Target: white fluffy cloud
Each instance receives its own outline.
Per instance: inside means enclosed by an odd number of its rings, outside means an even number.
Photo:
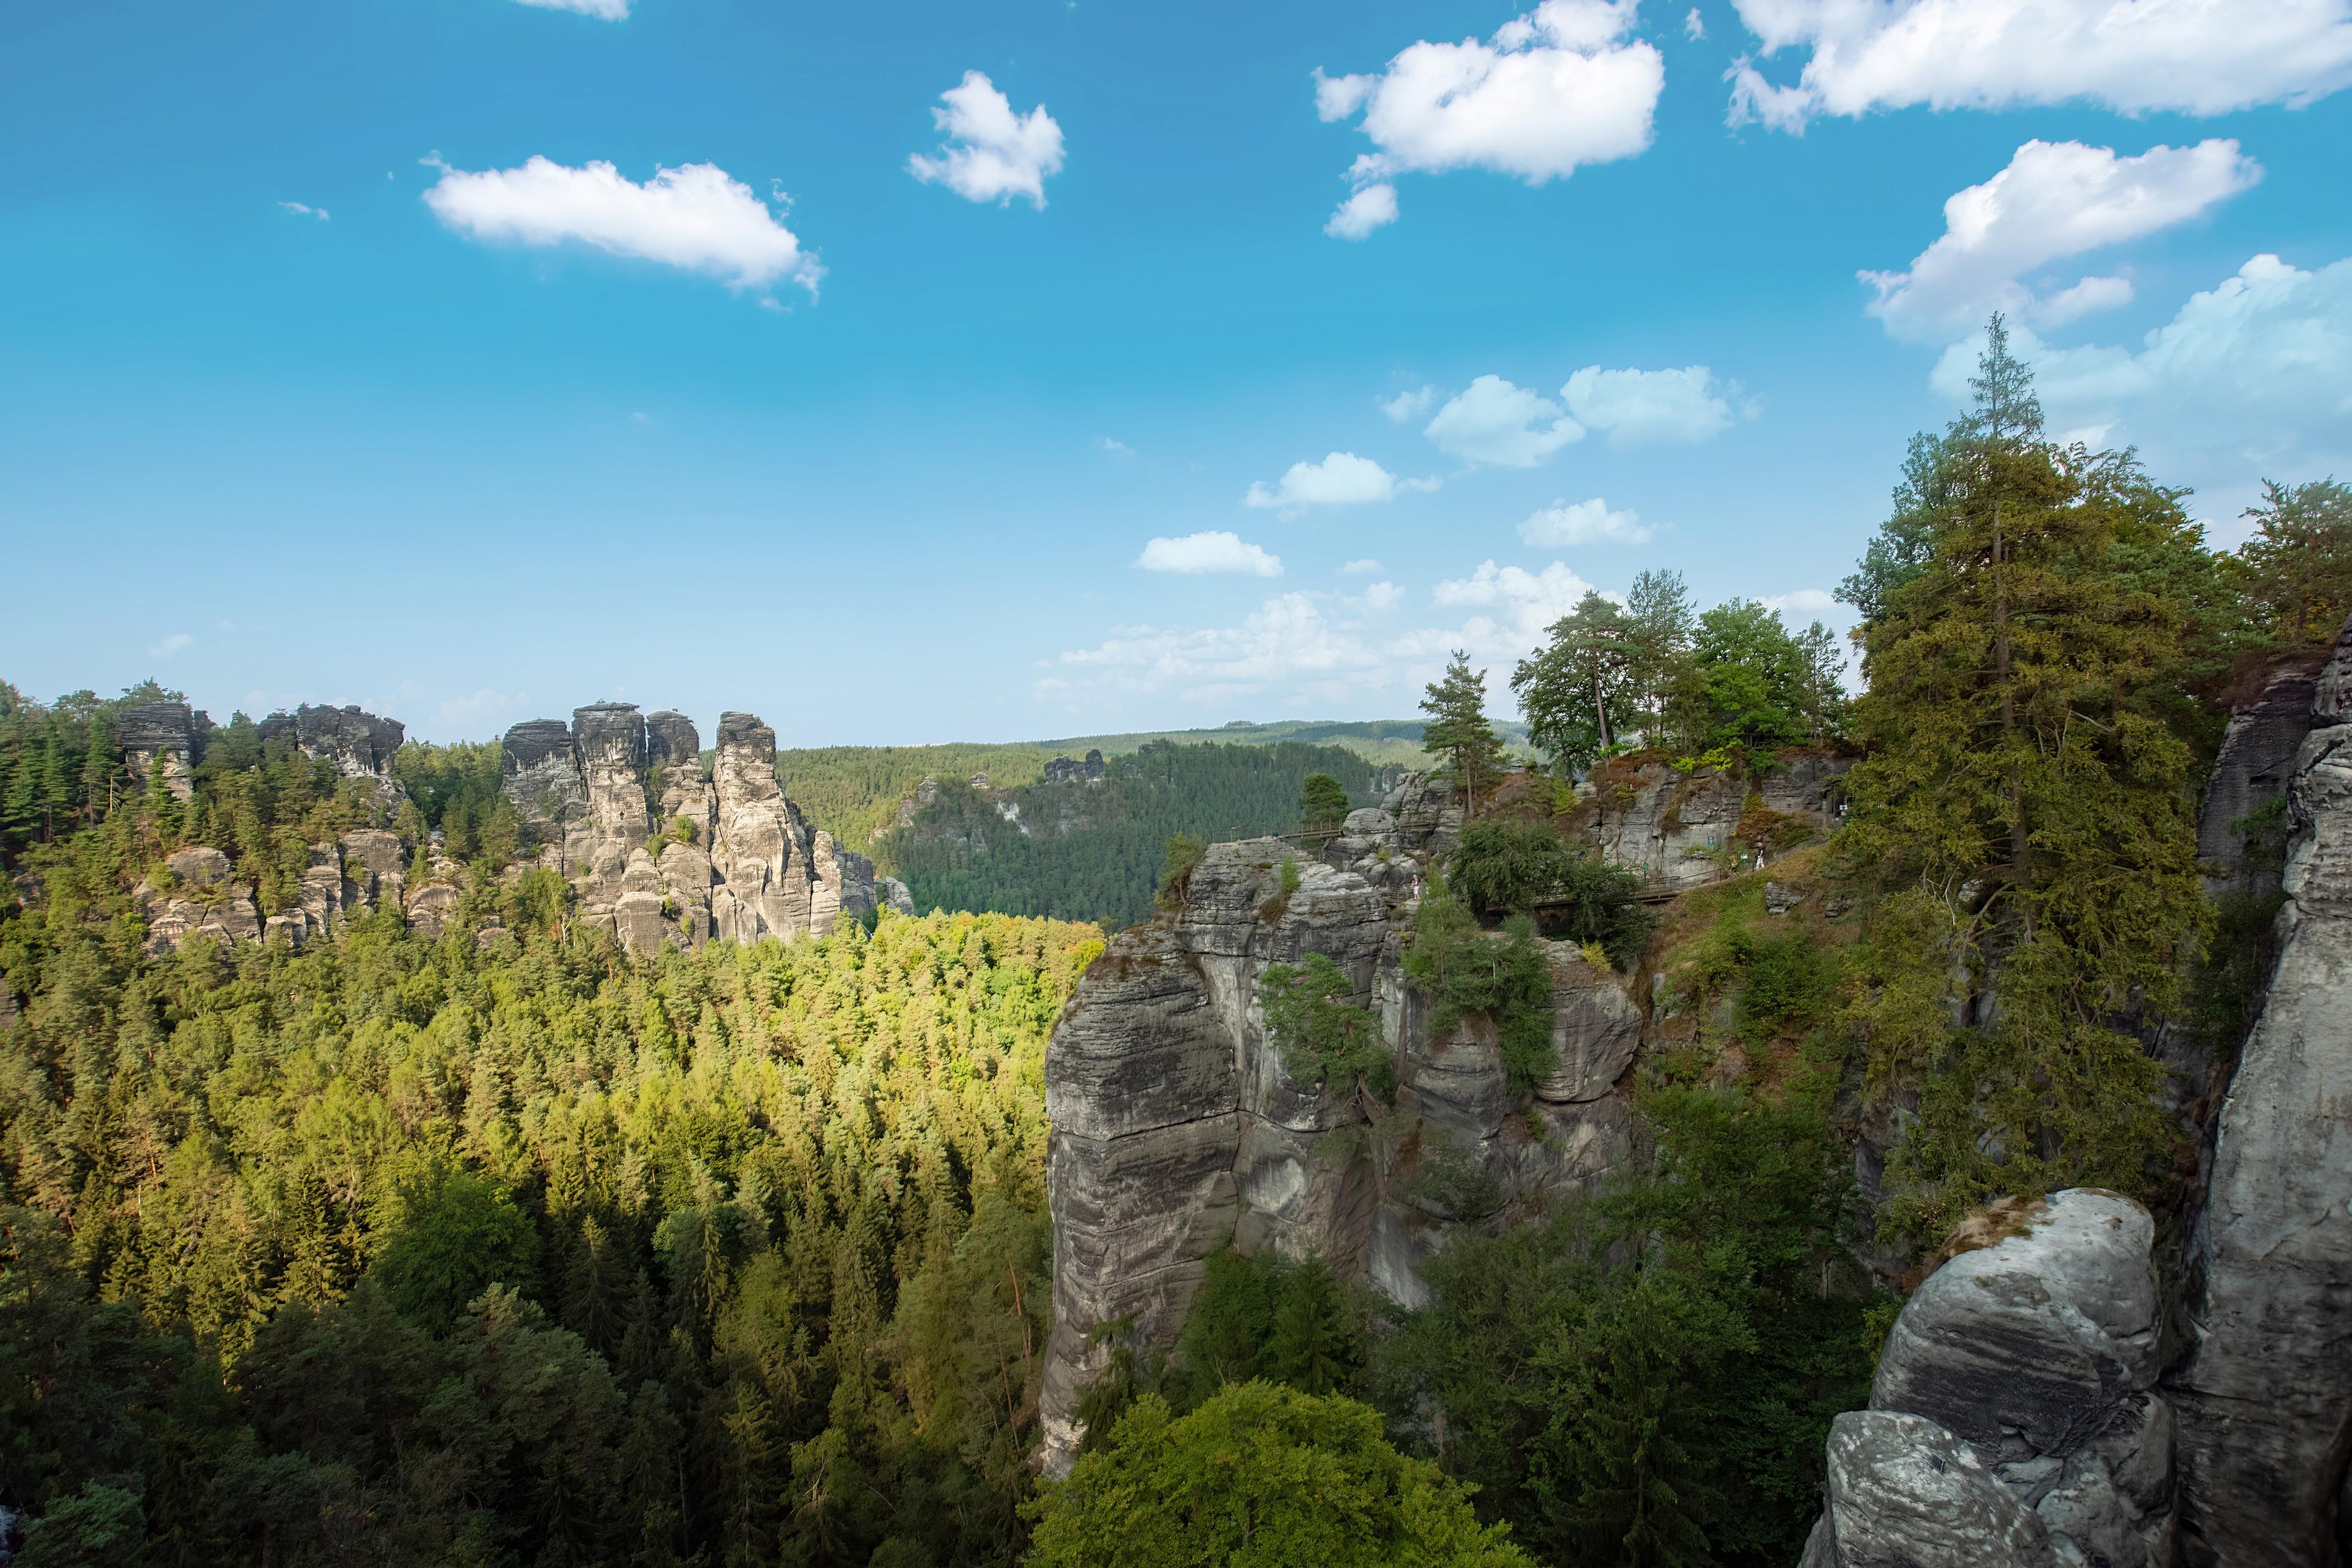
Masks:
[[[1465,578],[1439,583],[1431,598],[1442,614],[1423,624],[1397,625],[1406,595],[1394,583],[1370,583],[1360,597],[1296,592],[1271,596],[1238,626],[1198,628],[1128,627],[1094,647],[1062,653],[1036,686],[1047,700],[1085,697],[1091,704],[1129,694],[1211,704],[1280,693],[1303,709],[1381,693],[1405,700],[1442,669],[1451,648],[1463,647],[1475,666],[1496,669],[1489,691],[1506,706],[1510,664],[1539,646],[1549,625],[1573,609],[1591,585],[1559,562],[1534,573],[1488,561]]]
[[[184,632],[176,632],[166,636],[148,648],[149,657],[163,660],[172,660],[192,645],[194,639],[192,635]]]
[[[610,21],[625,20],[630,13],[631,0],[519,0],[522,4],[539,8],[566,11]]]
[[[1135,564],[1143,570],[1179,574],[1239,574],[1274,577],[1283,574],[1280,558],[1227,531],[1209,531],[1179,537],[1160,537],[1150,540]]]
[[[575,240],[612,252],[719,277],[737,288],[765,287],[783,279],[814,291],[824,271],[814,256],[749,187],[709,163],[661,169],[642,185],[625,179],[611,163],[597,161],[575,169],[535,155],[520,167],[474,173],[446,167],[423,198],[446,226],[476,240],[547,246]]]
[[[1381,401],[1379,405],[1385,416],[1394,423],[1402,424],[1418,417],[1428,409],[1434,397],[1434,386],[1424,385],[1416,389],[1401,393],[1392,397]]]
[[[1432,595],[1438,606],[1474,611],[1458,628],[1440,635],[1468,651],[1474,664],[1482,661],[1507,665],[1544,644],[1549,625],[1573,611],[1593,585],[1557,560],[1534,574],[1517,566],[1500,566],[1491,560],[1482,563],[1468,578],[1439,582]]]
[[[1591,428],[1607,431],[1612,446],[1700,442],[1730,427],[1735,416],[1728,398],[1739,395],[1737,384],[1720,384],[1706,364],[1653,371],[1633,369],[1605,370],[1596,365],[1578,370],[1561,390],[1573,417]]]
[[[1628,38],[1639,0],[1546,0],[1533,10],[1507,23],[1488,41],[1415,42],[1394,57],[1381,72],[1333,78],[1316,73],[1317,112],[1328,122],[1361,115],[1360,127],[1378,151],[1360,155],[1348,174],[1358,190],[1335,216],[1327,231],[1357,239],[1395,216],[1394,192],[1360,216],[1360,230],[1341,224],[1366,196],[1398,174],[1486,168],[1539,184],[1587,164],[1631,157],[1647,149],[1664,77],[1663,58],[1653,44]],[[1386,214],[1376,221],[1361,221],[1376,209]]]
[[[2352,468],[2352,258],[2308,271],[2260,254],[2214,289],[2194,294],[2170,321],[2148,332],[2137,352],[2124,346],[2051,347],[2026,327],[2013,332],[2015,350],[2032,365],[2052,428],[2100,445],[2136,444],[2159,479],[2196,487],[2200,515],[2226,519],[2251,500],[2260,477],[2299,479]],[[1963,405],[1981,341],[1980,333],[1947,350],[1930,378],[1937,392]]]
[[[1385,569],[1377,559],[1360,558],[1348,561],[1340,569],[1344,574],[1379,574]]]
[[[1388,473],[1378,462],[1348,452],[1334,452],[1319,462],[1302,461],[1292,465],[1274,487],[1254,481],[1244,497],[1244,504],[1254,508],[1278,509],[1289,516],[1307,507],[1360,504],[1390,500],[1401,490],[1423,490],[1437,489],[1437,480],[1400,479]]]
[[[322,222],[331,221],[331,215],[326,209],[312,206],[298,201],[279,201],[281,208],[292,215],[314,217]]]
[[[1585,430],[1554,401],[1494,374],[1476,377],[1470,386],[1446,402],[1425,427],[1424,434],[1444,451],[1474,464],[1524,468],[1539,465],[1561,447],[1582,438]]]
[[[2028,141],[1993,178],[1954,194],[1944,205],[1947,231],[1901,272],[1864,270],[1859,276],[1877,291],[1868,309],[1898,336],[1941,342],[1977,324],[1994,308],[2046,327],[2129,301],[2132,286],[2121,278],[2091,276],[2061,289],[2039,293],[2024,275],[2054,261],[2132,240],[2196,217],[2261,180],[2262,169],[2233,140],[2210,139],[2190,147],[2157,146],[2135,157],[2074,142]]]
[[[1643,543],[1652,537],[1652,531],[1641,523],[1636,511],[1611,510],[1601,497],[1574,503],[1558,502],[1531,515],[1517,527],[1521,539],[1532,546],[1553,548],[1575,547],[1596,542]]]
[[[972,202],[997,201],[1005,205],[1015,196],[1025,196],[1040,210],[1045,204],[1043,181],[1060,171],[1064,161],[1063,132],[1041,104],[1024,115],[1015,114],[1007,97],[982,72],[968,69],[960,84],[940,94],[946,107],[933,110],[934,123],[947,137],[936,157],[917,153],[909,158],[908,169],[919,181],[942,184]]]
[[[1351,240],[1362,240],[1381,226],[1395,222],[1400,213],[1394,185],[1384,181],[1358,187],[1335,211],[1325,226],[1326,235]]]
[[[2206,116],[2263,103],[2305,104],[2352,82],[2352,5],[2346,0],[1735,0],[1736,9],[1769,57],[1787,48],[1809,52],[1797,82],[1777,86],[1745,59],[1733,68],[1732,121],[1759,120],[1777,129],[1800,132],[1810,120],[1916,106],[1991,109],[2086,100],[2130,114],[2168,110]]]

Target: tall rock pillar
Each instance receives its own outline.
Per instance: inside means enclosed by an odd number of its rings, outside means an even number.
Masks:
[[[2284,874],[2280,953],[2261,1016],[2248,1037],[2221,1115],[2201,1240],[2203,1299],[2192,1308],[2197,1344],[2176,1379],[2184,1554],[2189,1563],[2233,1568],[2336,1562],[2338,1499],[2352,1436],[2352,622],[2314,686],[2312,726],[2296,751],[2287,803],[2292,838]]]

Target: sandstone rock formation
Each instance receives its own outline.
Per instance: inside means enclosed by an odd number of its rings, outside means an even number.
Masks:
[[[2200,1247],[2203,1296],[2191,1306],[2195,1342],[2171,1389],[2179,1408],[2185,1558],[2190,1563],[2229,1565],[2323,1563],[2336,1552],[2352,1409],[2352,626],[2350,622],[2310,689],[2309,729],[2296,745],[2287,798],[2290,828],[2277,962],[2221,1111]],[[2295,727],[2286,714],[2231,727],[2245,773],[2259,777]]]
[[[193,712],[184,702],[153,702],[125,708],[117,715],[117,739],[123,751],[126,768],[133,784],[143,790],[159,772],[163,784],[175,798],[185,802],[192,795],[191,770],[202,761],[205,742],[213,727],[205,714]]]
[[[1788,843],[1774,841],[1785,826],[1796,838],[1830,831],[1837,825],[1837,785],[1852,764],[1843,758],[1800,752],[1781,758],[1754,779],[1708,767],[1685,773],[1665,761],[1623,759],[1602,764],[1587,782],[1589,837],[1605,858],[1642,874],[1658,888],[1679,890],[1714,880],[1733,868],[1748,869]]]
[[[2314,725],[2317,663],[2296,658],[2271,674],[2253,700],[2234,709],[2209,777],[2200,820],[2198,855],[2208,869],[2208,889],[2217,893],[2232,890],[2276,891],[2275,875],[2249,877],[2244,833],[2239,825],[2284,795],[2297,768],[2300,747]]]
[[[1884,1350],[1868,1411],[1841,1415],[1831,1436],[1826,1509],[1804,1557],[1805,1567],[2053,1568],[2061,1563],[2114,1568],[2162,1568],[2172,1561],[2172,1411],[2154,1387],[2158,1366],[2158,1293],[2149,1253],[2155,1227],[2147,1211],[2126,1197],[2091,1189],[2068,1189],[2001,1215],[2000,1240],[1947,1261],[1908,1300]]]
[[[1278,838],[1213,846],[1196,865],[1175,918],[1122,933],[1084,977],[1048,1047],[1049,1194],[1055,1226],[1055,1317],[1044,1382],[1045,1463],[1065,1468],[1080,1436],[1070,1415],[1078,1393],[1107,1363],[1119,1337],[1141,1349],[1165,1346],[1181,1324],[1210,1255],[1228,1243],[1244,1252],[1312,1257],[1410,1305],[1426,1297],[1417,1268],[1460,1226],[1494,1223],[1549,1194],[1589,1186],[1631,1152],[1629,1114],[1617,1089],[1639,1040],[1640,1013],[1622,984],[1563,944],[1550,949],[1558,1069],[1526,1106],[1513,1104],[1491,1029],[1473,1019],[1439,1036],[1400,969],[1411,907],[1429,847],[1458,835],[1460,816],[1437,787],[1412,779],[1383,808],[1355,812],[1320,863]],[[1266,964],[1325,955],[1350,982],[1358,1004],[1376,1010],[1399,1077],[1394,1108],[1369,1105],[1351,1086],[1298,1081],[1265,1034],[1257,985]]]
[[[392,780],[391,768],[394,757],[404,739],[404,727],[398,721],[365,713],[356,706],[331,707],[302,705],[290,715],[282,712],[271,715],[257,726],[263,739],[291,739],[307,755],[331,762],[347,777],[370,779],[399,788]]]
[[[723,715],[716,770],[705,776],[695,725],[675,711],[641,716],[631,704],[598,703],[577,710],[572,721],[537,720],[514,726],[504,739],[501,789],[541,863],[562,873],[578,891],[582,921],[645,952],[669,940],[687,943],[830,931],[844,914],[866,919],[877,908],[872,863],[807,827],[774,780],[774,733],[752,715]],[[226,940],[278,939],[299,944],[329,934],[350,912],[388,901],[426,937],[439,937],[458,905],[465,871],[433,845],[417,846],[378,826],[311,846],[296,901],[263,918],[252,887],[231,882],[226,858],[211,849],[184,851],[163,879],[141,889],[153,952],[168,951],[194,931]],[[405,733],[400,724],[350,708],[305,706],[259,724],[265,741],[289,741],[349,777],[376,782],[384,822],[402,795],[390,763]],[[132,774],[142,783],[152,772],[184,799],[211,723],[182,704],[160,703],[127,710],[121,731]],[[412,856],[423,849],[428,871],[411,888]]]
[[[501,789],[542,847],[545,861],[570,879],[580,896],[581,918],[636,951],[653,952],[665,939],[690,945],[714,939],[742,942],[831,931],[844,912],[863,919],[877,908],[871,861],[839,847],[826,832],[811,833],[776,781],[774,732],[753,714],[722,713],[711,774],[702,774],[698,731],[686,717],[667,710],[642,718],[634,704],[599,703],[576,710],[572,726],[547,719],[516,725],[506,737]]]

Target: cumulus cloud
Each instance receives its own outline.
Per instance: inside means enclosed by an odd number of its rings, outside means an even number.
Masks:
[[[1134,449],[1123,442],[1110,437],[1105,436],[1097,437],[1097,446],[1102,451],[1116,458],[1129,458],[1136,455]]]
[[[1809,620],[1841,614],[1839,603],[1829,590],[1808,588],[1762,597],[1759,602],[1783,617],[1785,621]]]
[[[1994,308],[2048,327],[2130,300],[2131,284],[2120,277],[2093,276],[2063,289],[2040,294],[2025,276],[2052,262],[2137,238],[2197,217],[2260,181],[2263,170],[2233,140],[2210,139],[2190,147],[2157,146],[2135,157],[2074,142],[2028,141],[1993,178],[1954,194],[1944,205],[1947,231],[1900,272],[1863,270],[1858,276],[1877,292],[1868,310],[1899,337],[1943,342],[1979,322]]]
[[[1357,239],[1395,216],[1394,191],[1359,216],[1360,228],[1342,226],[1353,208],[1399,174],[1485,168],[1539,184],[1586,164],[1633,157],[1648,148],[1664,78],[1663,58],[1652,43],[1625,37],[1634,25],[1637,0],[1546,0],[1535,9],[1507,23],[1487,41],[1415,42],[1375,73],[1315,78],[1318,113],[1326,122],[1360,117],[1360,127],[1378,150],[1360,155],[1348,173],[1358,190],[1333,217],[1326,231]]]
[[[168,635],[148,648],[149,657],[163,660],[172,660],[194,643],[193,635],[184,632],[177,632]]]
[[[1395,222],[1400,213],[1394,186],[1385,181],[1359,187],[1336,209],[1323,229],[1328,236],[1352,240],[1362,240],[1381,226]]]
[[[1402,424],[1418,417],[1425,412],[1434,398],[1434,386],[1424,385],[1420,388],[1402,393],[1380,402],[1380,409],[1391,422]]]
[[[1482,563],[1468,578],[1439,582],[1432,595],[1438,606],[1474,611],[1457,628],[1445,634],[1470,654],[1474,663],[1484,661],[1507,665],[1544,644],[1549,625],[1571,612],[1593,586],[1562,563],[1555,561],[1534,574],[1517,566],[1500,566],[1491,560]]]
[[[1427,490],[1438,488],[1435,479],[1401,479],[1386,471],[1378,462],[1349,452],[1331,452],[1320,462],[1301,461],[1291,466],[1274,487],[1254,481],[1243,499],[1244,506],[1278,510],[1290,516],[1307,507],[1350,505],[1390,500],[1401,490]]]
[[[1063,132],[1041,104],[1024,115],[1015,114],[1007,97],[982,72],[968,69],[960,84],[940,94],[946,107],[933,110],[934,123],[947,137],[936,157],[918,153],[910,157],[908,169],[919,181],[942,184],[971,201],[1007,204],[1015,196],[1026,196],[1038,210],[1045,206],[1044,181],[1060,171],[1064,161]]]
[[[1179,537],[1160,537],[1150,540],[1135,564],[1142,570],[1180,574],[1239,574],[1274,577],[1282,574],[1281,560],[1256,544],[1244,542],[1230,531],[1209,531]]]
[[[2195,487],[2206,516],[2230,517],[2252,497],[2260,477],[2306,478],[2352,468],[2352,258],[2306,271],[2265,253],[2213,289],[2194,294],[2170,321],[2147,333],[2139,348],[2103,345],[2053,347],[2022,325],[2012,332],[2016,352],[2032,365],[2052,427],[2099,444],[2136,444],[2160,478]],[[1933,388],[1956,404],[1966,405],[1982,332],[1948,348],[1930,376]]]
[[[1095,647],[1063,652],[1036,684],[1041,698],[1101,700],[1129,694],[1211,704],[1280,693],[1298,706],[1327,705],[1383,692],[1412,697],[1444,668],[1450,648],[1464,647],[1475,665],[1503,670],[1542,643],[1548,626],[1574,608],[1591,584],[1557,561],[1535,573],[1486,562],[1465,578],[1439,583],[1431,601],[1443,614],[1420,624],[1395,625],[1406,594],[1393,583],[1373,582],[1360,597],[1296,592],[1271,596],[1236,626],[1123,628]],[[1489,687],[1507,703],[1507,687],[1497,680]]]
[[[547,247],[572,241],[690,271],[717,276],[735,288],[763,288],[783,279],[799,284],[814,294],[824,269],[780,219],[782,198],[775,213],[747,186],[709,163],[662,169],[642,184],[628,181],[610,163],[596,161],[574,169],[537,155],[515,169],[468,172],[442,165],[442,175],[423,199],[446,226],[475,240]]]
[[[1739,395],[1737,383],[1719,384],[1706,364],[1654,371],[1634,369],[1605,370],[1596,365],[1578,370],[1561,390],[1573,416],[1588,427],[1606,431],[1612,446],[1700,442],[1728,428],[1735,419],[1729,398]]]
[[[1572,547],[1599,542],[1644,543],[1652,537],[1652,531],[1641,523],[1637,513],[1632,510],[1612,510],[1601,497],[1573,503],[1556,500],[1550,507],[1532,514],[1517,527],[1520,537],[1529,545],[1550,548]]]
[[[1378,574],[1385,570],[1377,559],[1362,558],[1347,561],[1340,569],[1343,574]]]
[[[1538,466],[1561,447],[1582,438],[1585,430],[1555,402],[1496,375],[1484,374],[1444,405],[1423,432],[1443,451],[1474,464],[1522,468]]]
[[[1704,19],[1697,7],[1693,7],[1688,13],[1685,20],[1684,28],[1686,37],[1692,41],[1702,41],[1706,35]]]
[[[326,209],[314,207],[298,201],[282,201],[278,204],[285,211],[297,216],[312,216],[322,222],[331,221],[330,214]]]
[[[610,21],[625,20],[630,13],[631,0],[519,0],[522,4],[539,8],[566,11]]]
[[[2132,115],[2164,110],[2207,116],[2269,102],[2302,107],[2352,82],[2352,6],[2342,0],[1735,0],[1735,7],[1768,58],[1786,49],[1807,52],[1797,81],[1777,86],[1747,59],[1732,68],[1732,123],[1754,121],[1798,133],[1812,119],[1909,107],[1996,109],[2086,100]]]

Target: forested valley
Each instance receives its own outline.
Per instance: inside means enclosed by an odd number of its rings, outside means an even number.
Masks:
[[[1130,754],[1095,758],[1020,788],[1001,790],[951,778],[938,780],[931,799],[914,805],[910,821],[876,841],[877,863],[905,879],[919,909],[977,910],[1105,922],[1115,930],[1148,917],[1171,838],[1222,841],[1288,832],[1301,826],[1300,797],[1308,777],[1336,780],[1350,805],[1377,805],[1397,775],[1349,750],[1289,742],[1255,745],[1160,742]]]
[[[1380,800],[1391,776],[1336,746],[1158,744],[999,787],[947,777],[875,847],[929,913],[846,921],[829,937],[630,952],[568,918],[572,895],[501,795],[497,746],[404,746],[396,803],[241,717],[223,728],[180,796],[127,765],[117,719],[161,688],[42,701],[0,694],[0,1546],[27,1568],[68,1564],[924,1565],[1011,1563],[1789,1563],[1817,1509],[1828,1421],[1863,1400],[1903,1285],[1987,1199],[2078,1184],[2116,1189],[2176,1220],[2198,1160],[2173,1077],[2235,1051],[2264,972],[2275,893],[2206,889],[2195,843],[2200,786],[2232,700],[2327,644],[2352,605],[2352,491],[2329,480],[2273,487],[2243,549],[2220,552],[2136,458],[2054,444],[1996,326],[1970,416],[1912,447],[1887,520],[1843,591],[1862,616],[1855,689],[1833,640],[1742,598],[1701,612],[1668,572],[1577,606],[1508,677],[1540,759],[1517,767],[1488,718],[1486,676],[1458,657],[1425,702],[1427,760],[1467,819],[1414,912],[1403,972],[1433,1011],[1477,1021],[1510,1057],[1515,1116],[1552,1069],[1539,931],[1643,997],[1643,1054],[1629,1076],[1641,1160],[1586,1195],[1467,1230],[1428,1266],[1429,1300],[1408,1311],[1314,1260],[1221,1253],[1170,1347],[1118,1355],[1082,1397],[1086,1447],[1067,1482],[1037,1479],[1045,1351],[1055,1309],[1044,1058],[1057,1018],[1114,928],[1181,907],[1202,840],[1290,831]],[[313,845],[369,826],[460,866],[454,912],[430,935],[387,905],[352,913],[323,941],[152,943],[137,892],[190,845],[219,850],[270,913],[294,901]],[[1825,755],[1850,764],[1832,830],[1742,810],[1696,890],[1660,903],[1578,835],[1641,776],[1753,781]],[[1283,976],[1268,1021],[1302,1076],[1381,1095],[1372,1014],[1307,963]],[[1430,1163],[1450,1212],[1482,1215],[1477,1172]],[[1864,1194],[1853,1152],[1863,1125],[1894,1130]],[[2278,855],[2276,816],[2231,825],[2249,858]],[[857,811],[917,783],[896,771],[841,795]]]

